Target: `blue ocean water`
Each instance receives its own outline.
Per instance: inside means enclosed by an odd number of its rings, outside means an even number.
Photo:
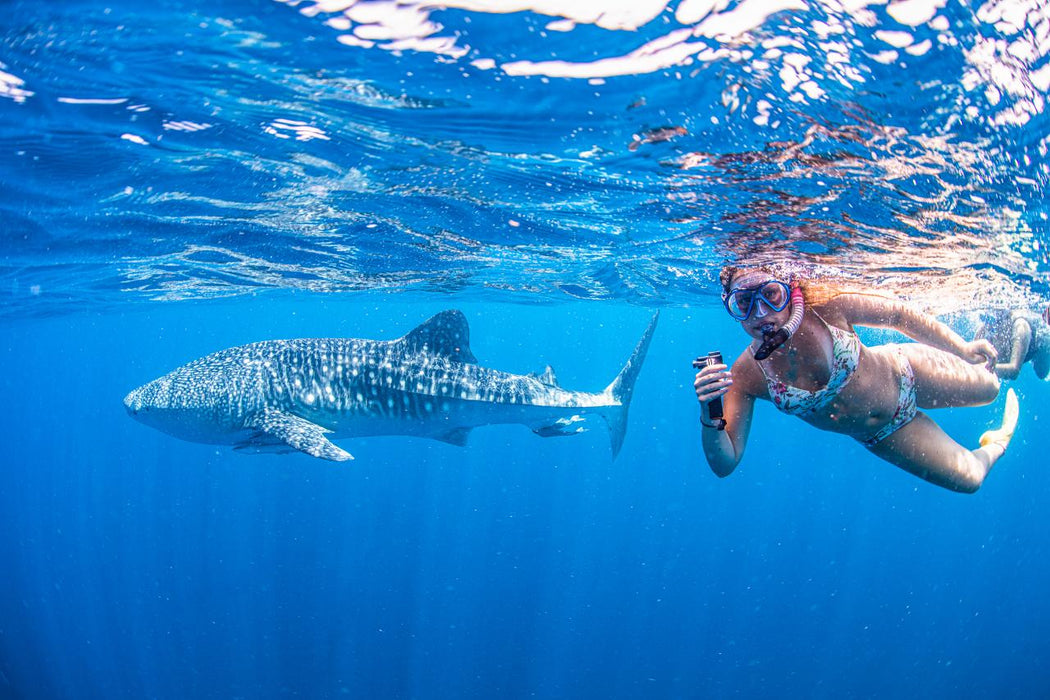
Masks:
[[[746,340],[719,305],[716,275],[724,261],[786,260],[808,273],[897,294],[971,333],[975,308],[1046,303],[1048,13],[1039,2],[722,2],[546,3],[214,2],[9,2],[0,23],[0,393],[0,698],[646,697],[1048,697],[1047,475],[1039,423],[1050,390],[1026,367],[1017,383],[1023,418],[1010,450],[975,496],[946,492],[879,461],[850,439],[818,431],[760,404],[743,464],[724,481],[712,476],[701,453],[691,358],[715,348],[733,356]],[[393,339],[445,308],[463,310],[481,364],[522,374],[553,365],[564,387],[598,391],[618,373],[656,308],[662,317],[635,391],[624,451],[613,461],[603,424],[573,438],[541,439],[520,425],[478,428],[465,448],[404,436],[344,441],[357,460],[339,465],[298,455],[251,455],[177,440],[130,420],[120,400],[129,390],[207,352],[262,339],[329,336]],[[999,419],[1002,399],[988,407],[935,411],[939,424],[966,445]]]

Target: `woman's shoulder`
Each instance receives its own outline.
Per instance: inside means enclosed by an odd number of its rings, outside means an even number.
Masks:
[[[1046,325],[1040,314],[1034,312],[1027,309],[1011,310],[1009,317],[1015,323],[1020,320],[1025,322],[1035,331]]]
[[[828,325],[852,332],[856,326],[894,327],[914,311],[906,302],[878,291],[865,292],[857,291],[845,291],[814,306],[815,310]]]
[[[752,353],[750,346],[747,346],[734,362],[731,369],[735,386],[746,393],[753,396],[762,397],[768,396],[768,389],[764,373]]]
[[[1043,320],[1042,316],[1032,313],[1032,317],[1028,322],[1039,351],[1046,352],[1050,352],[1050,326]]]
[[[841,300],[839,296],[828,301],[809,307],[819,321],[823,322],[828,327],[853,333],[853,325],[850,320],[849,307],[849,300]]]

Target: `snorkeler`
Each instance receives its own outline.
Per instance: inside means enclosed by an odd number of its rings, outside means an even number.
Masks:
[[[999,310],[985,314],[982,324],[975,336],[989,341],[995,348],[1001,361],[995,363],[994,370],[1001,379],[1012,380],[1017,379],[1023,365],[1030,362],[1037,376],[1044,381],[1050,373],[1050,306],[1043,311],[1041,316],[1033,312],[1014,310]]]
[[[998,397],[999,380],[989,369],[998,356],[988,340],[965,341],[945,325],[900,303],[879,296],[818,289],[785,280],[769,269],[725,268],[721,275],[724,305],[753,341],[729,368],[724,364],[701,365],[693,384],[702,408],[702,445],[711,470],[722,478],[733,471],[744,454],[756,399],[771,400],[779,410],[799,417],[815,427],[853,437],[875,455],[930,482],[955,491],[976,492],[995,462],[1004,455],[1017,423],[1019,411],[1015,393],[1009,390],[1001,428],[982,434],[979,449],[969,450],[957,443],[920,409],[986,405]],[[853,325],[894,329],[919,342],[867,347],[860,342]],[[710,419],[709,407],[717,398],[722,400],[724,421]]]

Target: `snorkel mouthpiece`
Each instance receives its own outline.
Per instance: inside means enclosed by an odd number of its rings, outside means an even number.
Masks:
[[[773,352],[779,348],[799,329],[804,313],[804,300],[800,287],[796,284],[792,284],[791,295],[792,312],[787,323],[782,327],[774,331],[763,327],[763,341],[754,354],[754,358],[760,361],[768,358]]]
[[[772,333],[764,333],[764,338],[762,343],[758,349],[754,352],[754,358],[759,361],[767,359],[773,352],[784,344],[790,338],[786,328],[783,327]]]

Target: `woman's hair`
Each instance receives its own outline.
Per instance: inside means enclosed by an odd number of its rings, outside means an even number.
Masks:
[[[726,295],[730,290],[733,279],[739,275],[748,272],[758,271],[767,273],[771,279],[798,284],[808,305],[819,307],[826,304],[839,295],[849,293],[869,294],[875,296],[886,296],[861,289],[853,289],[830,283],[826,280],[803,279],[796,273],[791,271],[785,266],[764,264],[752,266],[726,266],[721,269],[719,277],[723,291]]]

